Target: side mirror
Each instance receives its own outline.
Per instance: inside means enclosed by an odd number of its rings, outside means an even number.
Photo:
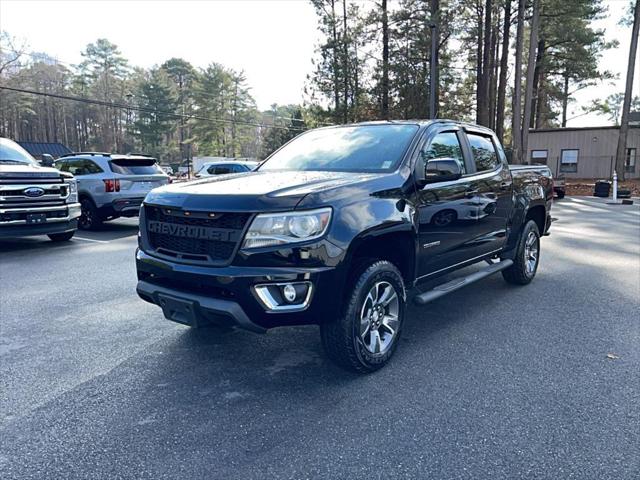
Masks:
[[[424,168],[424,183],[426,184],[457,180],[463,175],[462,167],[457,159],[449,158],[439,158],[437,159],[432,159],[427,161]]]
[[[49,154],[42,154],[41,156],[42,160],[41,161],[41,165],[47,167],[53,167],[54,165],[54,158]]]

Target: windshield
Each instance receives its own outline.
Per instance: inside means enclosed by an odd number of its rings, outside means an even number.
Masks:
[[[39,165],[37,163],[29,153],[13,141],[4,138],[0,138],[0,164],[25,164],[35,166]]]
[[[164,174],[163,170],[158,165],[155,159],[149,158],[151,159],[115,159],[109,162],[112,171],[115,173],[127,175],[135,175]]]
[[[372,172],[383,172],[395,170],[418,129],[417,125],[404,124],[400,125],[384,124],[340,127],[314,130],[304,133],[276,152],[261,166],[258,170],[298,170]]]

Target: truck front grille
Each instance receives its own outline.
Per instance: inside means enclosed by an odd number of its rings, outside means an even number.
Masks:
[[[242,237],[246,225],[252,214],[247,213],[216,212],[212,218],[208,212],[186,212],[182,210],[148,205],[145,208],[146,233],[148,241],[156,253],[183,261],[190,262],[204,262],[216,264],[225,264],[230,261]]]

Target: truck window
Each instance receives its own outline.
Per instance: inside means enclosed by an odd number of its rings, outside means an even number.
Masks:
[[[458,161],[462,169],[463,174],[466,173],[462,148],[457,135],[455,132],[443,132],[437,134],[429,144],[424,146],[421,152],[422,157],[425,162],[432,159],[445,158],[452,158]]]
[[[493,170],[499,165],[499,161],[495,147],[491,138],[486,136],[472,133],[468,133],[467,136],[468,137],[477,171],[479,172]]]

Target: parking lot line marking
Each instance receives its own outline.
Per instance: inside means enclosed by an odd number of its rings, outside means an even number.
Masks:
[[[72,237],[75,239],[82,240],[90,242],[101,243],[105,244],[110,242],[102,240],[98,240],[77,236]]]

